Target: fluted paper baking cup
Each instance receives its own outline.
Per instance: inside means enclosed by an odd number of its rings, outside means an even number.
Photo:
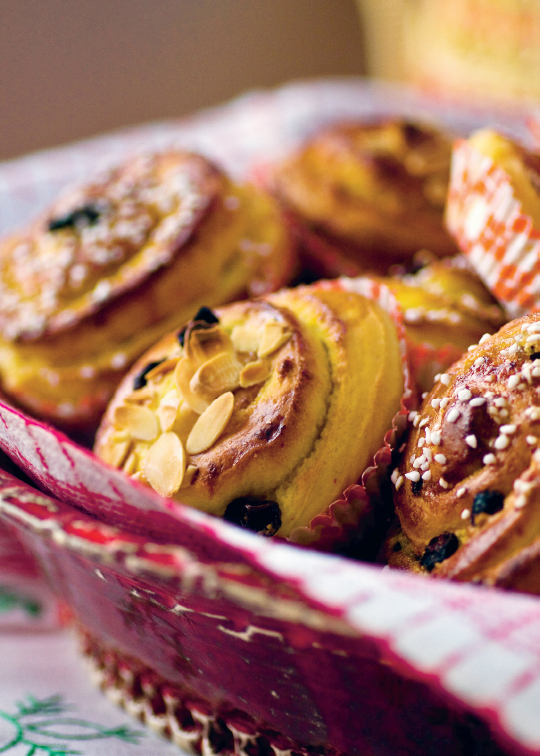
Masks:
[[[540,308],[540,229],[535,229],[531,218],[522,211],[521,204],[515,195],[509,175],[492,160],[463,140],[456,144],[453,155],[446,218],[447,226],[478,275],[505,309],[510,320]]]

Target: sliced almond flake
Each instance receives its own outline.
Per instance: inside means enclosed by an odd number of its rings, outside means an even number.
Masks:
[[[191,483],[194,475],[197,470],[197,468],[195,465],[189,464],[186,469],[184,475],[181,486],[181,488],[187,488]]]
[[[145,375],[146,381],[151,381],[157,377],[174,370],[178,361],[178,358],[167,358],[149,371]]]
[[[169,497],[174,495],[182,484],[186,466],[186,456],[183,444],[177,435],[171,431],[161,435],[150,448],[144,464],[144,471],[146,478],[154,490],[163,496]]]
[[[114,412],[113,422],[115,426],[128,432],[132,438],[145,441],[152,441],[157,437],[159,430],[158,420],[156,415],[148,407],[129,404],[117,406]]]
[[[195,412],[200,415],[207,409],[211,402],[211,399],[197,393],[197,395],[191,391],[190,384],[192,378],[196,371],[192,360],[188,359],[186,356],[178,361],[175,370],[174,377],[174,381],[182,400]]]
[[[167,432],[173,428],[176,418],[178,408],[167,404],[160,404],[156,411],[160,426],[162,432]]]
[[[131,393],[124,397],[124,402],[134,404],[141,404],[152,399],[154,395],[154,389],[147,385]]]
[[[219,353],[229,351],[233,352],[234,348],[230,337],[218,324],[209,328],[196,328],[191,330],[187,339],[184,344],[184,348],[185,356],[190,360],[198,367],[212,357]]]
[[[232,329],[231,338],[233,344],[236,351],[246,353],[257,353],[261,340],[261,331],[253,324],[251,325],[237,325]]]
[[[199,414],[193,411],[187,403],[183,402],[180,405],[177,411],[174,424],[172,430],[180,437],[184,444],[185,444],[188,437],[192,429],[199,417]]]
[[[131,447],[131,439],[127,438],[120,438],[115,434],[113,434],[104,448],[100,453],[101,456],[104,461],[114,467],[118,468],[122,467],[127,457]]]
[[[258,360],[247,363],[242,370],[240,374],[240,386],[243,388],[247,388],[267,380],[271,373],[271,366],[264,360]]]
[[[174,424],[181,401],[180,395],[176,389],[172,389],[162,397],[156,412],[159,420],[162,433],[171,430]]]
[[[136,472],[138,467],[139,461],[139,457],[135,452],[131,452],[124,463],[122,469],[126,474],[131,475]]]
[[[264,325],[261,340],[257,354],[258,358],[266,357],[275,351],[289,340],[292,334],[289,328],[283,324],[275,322],[268,322]]]
[[[242,367],[232,352],[224,352],[215,356],[206,362],[199,368],[190,381],[190,389],[196,394],[200,385],[213,393],[218,394],[238,388],[240,384],[240,371]]]
[[[186,444],[186,448],[189,454],[198,454],[210,448],[221,434],[224,430],[232,414],[234,405],[234,397],[232,392],[226,392],[214,400],[207,409],[200,416],[194,426],[189,436]]]

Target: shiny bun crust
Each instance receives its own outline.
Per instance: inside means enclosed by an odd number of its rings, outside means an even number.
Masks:
[[[401,463],[392,476],[397,511],[401,527],[388,540],[386,551],[390,564],[421,572],[463,580],[472,580],[540,593],[540,572],[537,554],[540,546],[540,498],[538,484],[540,472],[540,340],[540,315],[535,314],[507,324],[494,336],[486,336],[446,373],[440,375],[418,413],[411,413],[412,426]]]
[[[443,225],[443,213],[448,186],[452,142],[446,135],[433,128],[396,120],[373,124],[344,123],[333,126],[315,136],[303,148],[280,165],[274,173],[275,192],[282,203],[295,217],[340,246],[345,253],[356,261],[361,269],[385,270],[391,263],[408,259],[419,249],[427,248],[438,256],[454,254],[458,249]]]
[[[293,250],[274,201],[253,188],[236,186],[219,169],[202,156],[176,150],[164,153],[134,157],[84,186],[67,193],[28,229],[0,242],[0,379],[5,392],[14,400],[40,417],[71,426],[95,424],[126,368],[179,319],[188,319],[204,301],[212,306],[248,294],[256,295],[278,288],[292,274]]]
[[[414,273],[377,279],[387,286],[401,305],[409,349],[409,357],[414,378],[421,392],[431,390],[435,374],[448,367],[465,352],[470,344],[476,342],[486,333],[492,333],[500,328],[506,320],[501,308],[475,273],[461,256],[432,261]]]
[[[98,433],[95,451],[102,458],[151,486],[160,493],[268,535],[290,536],[295,529],[308,526],[314,517],[323,512],[370,465],[400,407],[403,390],[403,374],[396,329],[390,317],[379,306],[358,294],[301,287],[251,301],[200,313],[180,334],[170,334],[140,360],[124,381],[108,409]],[[259,525],[248,522],[252,514],[259,512]],[[268,521],[260,523],[266,510]]]

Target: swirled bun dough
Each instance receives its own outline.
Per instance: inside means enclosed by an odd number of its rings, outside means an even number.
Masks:
[[[180,151],[134,157],[56,202],[28,230],[3,240],[0,246],[0,378],[3,389],[15,401],[38,416],[66,426],[95,426],[119,381],[136,358],[180,320],[189,319],[204,302],[211,306],[250,294],[257,295],[280,287],[291,274],[294,260],[292,246],[274,201],[254,188],[237,186],[219,169],[202,156]]]
[[[448,371],[440,376],[414,419],[402,461],[392,476],[396,492],[395,499],[401,528],[391,536],[386,547],[390,564],[436,575],[540,592],[540,563],[537,556],[540,545],[540,458],[540,315],[536,314],[509,323],[493,336],[487,336]]]
[[[294,528],[307,526],[368,468],[401,406],[403,374],[396,328],[390,316],[379,306],[358,294],[302,287],[200,313],[183,330],[165,337],[135,365],[112,400],[98,432],[95,453],[165,495],[268,535],[290,536]]]
[[[331,127],[314,136],[304,147],[277,167],[273,178],[276,194],[285,207],[308,227],[338,246],[363,269],[385,270],[393,263],[407,260],[419,249],[427,248],[439,257],[453,254],[458,250],[444,226],[443,215],[449,179],[451,144],[449,137],[433,128],[398,120],[389,120],[377,124],[341,123]]]

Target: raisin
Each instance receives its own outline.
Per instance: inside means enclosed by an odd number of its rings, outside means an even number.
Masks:
[[[530,360],[533,361],[540,358],[540,352],[533,352],[529,357]]]
[[[475,495],[473,502],[472,508],[473,524],[474,522],[474,516],[483,513],[491,515],[501,510],[504,504],[504,494],[497,491],[484,490]]]
[[[392,552],[396,553],[402,550],[402,546],[400,542],[398,541],[396,541],[392,547]]]
[[[143,388],[147,384],[146,375],[154,368],[163,362],[165,360],[160,360],[158,361],[154,361],[147,364],[135,377],[133,383],[133,390],[137,390]]]
[[[229,503],[223,518],[231,523],[264,536],[272,536],[278,531],[281,526],[281,515],[278,503],[274,501],[268,501],[245,497],[240,497]]]
[[[210,308],[202,306],[191,321],[194,325],[194,328],[204,328],[219,323],[220,321]],[[184,347],[184,338],[188,326],[186,325],[177,335],[177,339],[181,347]]]
[[[417,481],[412,482],[411,488],[413,495],[419,495],[421,491],[424,482],[422,478],[421,478]]]
[[[219,323],[219,320],[212,310],[206,306],[202,306],[195,315],[193,319],[194,322],[198,321],[202,321],[208,324],[215,324]]]
[[[459,545],[459,541],[454,533],[444,533],[439,536],[432,538],[420,560],[420,564],[430,572],[432,571],[436,564],[445,560],[455,553]]]
[[[102,211],[97,205],[91,204],[87,204],[70,212],[62,217],[50,220],[48,224],[48,231],[55,231],[68,228],[79,228],[84,226],[93,225],[98,221]]]

